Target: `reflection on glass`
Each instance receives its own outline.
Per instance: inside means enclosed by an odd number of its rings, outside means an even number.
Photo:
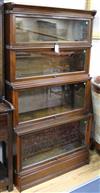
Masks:
[[[53,19],[47,18],[49,19],[44,18],[38,19],[40,18],[30,18],[20,17],[16,17],[16,42],[25,42],[44,41],[87,41],[88,39],[89,22],[88,20],[62,19]]]
[[[18,102],[19,114],[19,121],[25,121],[33,119],[41,118],[47,116],[49,116],[66,112],[74,109],[81,108],[83,107],[84,103],[85,87],[84,83],[80,83],[78,84],[72,84],[60,86],[44,87],[40,88],[36,88],[24,90],[19,92]]]
[[[42,131],[38,131],[32,134],[28,134],[27,136],[23,136],[22,139],[22,167],[24,167],[31,164],[38,164],[38,163],[66,153],[76,148],[80,148],[81,146],[85,144],[85,137],[84,133],[85,133],[86,122],[83,120],[79,121],[76,121],[72,123],[68,123],[63,125],[43,130]],[[82,131],[83,129],[83,133]]]
[[[86,60],[86,50],[80,50],[78,51],[67,51],[61,52],[58,54],[57,54],[53,52],[21,52],[17,52],[16,57],[16,78],[28,77],[33,76],[37,76],[46,75],[63,73],[79,71],[83,71],[84,69],[85,64]]]

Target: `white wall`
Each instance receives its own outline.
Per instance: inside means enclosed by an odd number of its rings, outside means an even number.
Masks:
[[[100,40],[93,40],[92,43],[91,55],[90,68],[90,73],[91,77],[94,77],[99,75],[100,77]]]
[[[90,70],[90,75],[93,77],[99,75],[100,77],[100,55],[99,57],[100,53],[100,5],[97,3],[99,3],[98,0],[92,0],[91,10],[92,9],[97,10],[97,12],[94,20],[94,24],[93,31],[95,36],[96,34],[97,38],[94,40],[93,38],[92,45],[91,55]]]
[[[10,0],[12,1],[8,0],[5,0],[5,2],[13,2],[21,4],[36,5],[44,6],[57,7],[68,8],[66,7],[71,8],[84,9],[85,7],[85,0]]]

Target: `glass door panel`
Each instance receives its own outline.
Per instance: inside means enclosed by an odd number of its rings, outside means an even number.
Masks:
[[[37,164],[46,160],[51,159],[57,156],[65,154],[74,149],[82,147],[85,143],[85,133],[86,121],[84,120],[79,120],[81,121],[76,121],[72,123],[68,123],[60,126],[58,126],[51,128],[46,129],[29,134],[22,136],[22,167],[28,166],[32,164]]]
[[[2,95],[4,95],[3,91],[4,87],[3,81],[4,83],[3,76],[3,38],[2,34],[3,30],[2,29],[3,24],[2,11],[0,6],[0,97],[1,99]]]
[[[21,122],[33,119],[32,120],[44,117],[67,112],[71,110],[74,110],[79,108],[83,108],[84,106],[85,88],[85,84],[83,83],[80,83],[76,84],[68,84],[60,86],[43,87],[37,88],[33,88],[24,90],[19,92],[18,102],[19,116],[19,121]]]
[[[84,71],[85,69],[86,63],[86,59],[87,51],[85,50],[75,50],[77,51],[72,50],[74,51],[62,51],[57,54],[56,53],[52,51],[53,52],[38,52],[32,51],[34,52],[17,52],[16,55],[16,79],[21,78],[29,77],[34,76],[41,76],[46,75],[57,74],[80,71]]]
[[[39,17],[41,18],[34,17],[30,18],[22,17],[16,17],[16,42],[19,43],[23,43],[21,42],[27,43],[32,42],[57,41],[55,42],[60,41],[88,41],[89,27],[89,20],[75,19],[68,18],[60,19],[56,18],[50,19],[52,18]]]

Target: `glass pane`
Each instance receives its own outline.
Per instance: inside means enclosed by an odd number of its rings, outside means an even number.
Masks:
[[[83,120],[79,121],[76,121],[72,123],[68,123],[63,125],[51,128],[46,129],[41,131],[38,131],[32,134],[33,133],[23,136],[22,139],[22,166],[24,167],[30,164],[38,164],[38,163],[57,156],[67,153],[67,152],[80,147],[85,144],[85,137],[84,133],[85,133],[86,122]]]
[[[90,20],[64,19],[58,19],[42,18],[30,18],[20,17],[16,17],[16,42],[21,43],[21,42],[25,42],[44,41],[87,41],[88,39],[89,21]]]
[[[71,72],[79,71],[83,71],[86,61],[86,50],[79,50],[77,51],[67,51],[61,52],[58,54],[57,54],[54,52],[17,52],[16,55],[16,78],[28,77],[33,76],[39,76],[44,75],[57,74]]]
[[[0,7],[0,98],[3,94],[3,60],[2,55],[3,51],[2,48],[3,44],[2,39],[2,12]]]
[[[40,88],[36,88],[24,90],[19,92],[18,102],[19,110],[19,121],[25,121],[33,119],[41,118],[47,116],[49,116],[66,112],[74,109],[81,108],[83,107],[84,103],[85,87],[84,83],[80,83],[78,84],[72,84],[60,86],[44,87]]]

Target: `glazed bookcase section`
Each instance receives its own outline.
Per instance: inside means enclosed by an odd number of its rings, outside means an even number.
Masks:
[[[35,130],[33,133],[25,134],[19,137],[20,139],[21,149],[21,165],[23,169],[32,165],[35,166],[39,164],[41,164],[46,161],[49,161],[60,156],[65,156],[68,152],[75,151],[75,149],[77,149],[81,148],[86,145],[86,141],[85,136],[86,129],[88,122],[88,120],[87,119],[83,119],[81,120],[73,121],[73,122],[53,127],[47,128],[45,128],[41,130]]]
[[[60,123],[58,120],[51,118],[51,120],[41,120],[36,123],[32,122],[32,123],[29,122],[19,125],[15,128],[15,137],[17,145],[15,149],[15,182],[17,187],[20,191],[44,181],[64,173],[81,166],[85,164],[89,163],[89,154],[90,136],[92,120],[92,114],[88,113],[87,115],[77,113],[70,114],[64,118],[60,118]]]
[[[58,86],[45,87],[39,88],[30,89],[22,91],[18,94],[18,98],[19,120],[21,122],[33,119],[44,118],[42,117],[50,116],[62,113],[65,113],[71,110],[77,109],[79,108],[83,108],[84,104],[85,91],[85,87],[84,83],[79,83],[81,84],[74,84]]]
[[[87,84],[88,86],[89,82],[89,80],[84,82],[74,83],[65,83],[61,85],[57,85],[37,87],[31,87],[13,90],[8,90],[8,96],[15,107],[15,119],[17,123],[21,123],[27,121],[42,119],[53,116],[57,116],[71,112],[76,110],[83,111],[89,111],[89,104],[90,99],[89,94],[87,101],[86,99],[88,92]]]
[[[9,4],[5,4],[5,14],[7,21],[6,26],[8,26],[9,25],[8,31],[7,33],[11,32],[12,33],[12,37],[10,37],[10,44],[22,44],[45,43],[51,42],[51,44],[55,42],[56,43],[77,43],[81,42],[86,43],[90,43],[91,39],[92,20],[96,12],[94,11],[72,10],[74,9],[49,8],[45,7],[29,6],[7,3]],[[9,40],[7,39],[6,43],[8,44]],[[9,24],[10,21],[10,25]]]
[[[89,52],[89,48],[80,48],[74,49],[76,48],[68,49],[61,49],[60,48],[59,53],[55,53],[54,47],[53,49],[44,49],[40,48],[42,49],[37,49],[27,50],[27,51],[23,49],[23,50],[7,51],[8,58],[7,59],[6,71],[8,72],[7,75],[7,80],[12,81],[10,82],[16,81],[20,81],[25,79],[29,79],[42,78],[53,76],[61,76],[65,75],[70,74],[88,73],[88,66],[90,57]],[[9,61],[11,60],[12,62]]]

